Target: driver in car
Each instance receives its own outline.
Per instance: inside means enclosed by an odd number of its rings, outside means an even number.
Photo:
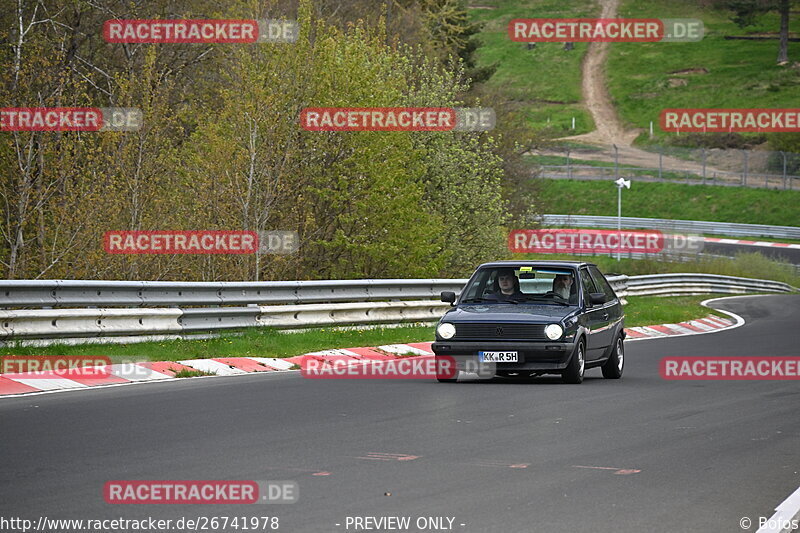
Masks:
[[[496,278],[492,286],[493,292],[487,295],[486,300],[502,301],[506,301],[524,298],[524,294],[520,290],[520,285],[519,280],[515,274],[513,269],[504,269],[499,270]]]
[[[573,276],[564,274],[559,274],[555,276],[553,283],[553,292],[565,300],[569,300],[570,296],[571,288],[573,281]]]

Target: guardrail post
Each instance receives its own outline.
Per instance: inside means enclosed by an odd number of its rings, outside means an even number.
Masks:
[[[659,155],[659,159],[658,176],[659,180],[663,181],[662,170],[663,172],[663,166],[662,162],[663,154],[663,149],[660,145],[658,148]]]
[[[787,187],[787,160],[786,153],[782,151],[779,153],[781,153],[783,161],[783,187],[785,191]]]
[[[702,184],[705,185],[706,179],[706,151],[704,147],[700,150],[702,150]]]
[[[743,163],[742,186],[746,186],[748,171],[748,153],[746,150],[742,150],[743,156]]]
[[[568,179],[572,179],[571,165],[570,154],[570,149],[568,148],[566,149],[567,167],[568,175]]]

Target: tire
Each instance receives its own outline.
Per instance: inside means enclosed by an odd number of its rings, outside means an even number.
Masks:
[[[623,338],[620,334],[617,338],[612,348],[611,355],[601,368],[604,378],[611,379],[617,379],[621,378],[624,368],[624,345]]]
[[[562,378],[565,383],[574,384],[579,384],[583,381],[585,369],[585,341],[581,338],[578,342],[574,351],[566,368],[562,373]]]
[[[459,373],[457,369],[454,375],[452,378],[450,373],[442,372],[439,371],[439,363],[437,359],[436,369],[437,367],[437,381],[440,383],[453,383],[457,382],[457,380]]]

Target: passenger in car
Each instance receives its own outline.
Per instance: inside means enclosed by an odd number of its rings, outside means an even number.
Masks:
[[[569,300],[571,295],[576,292],[572,290],[573,278],[571,275],[561,274],[555,276],[553,283],[553,292],[565,300]]]

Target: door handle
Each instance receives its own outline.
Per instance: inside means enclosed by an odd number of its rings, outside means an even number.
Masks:
[[[602,316],[603,320],[605,320],[609,318],[609,313],[604,313]]]

